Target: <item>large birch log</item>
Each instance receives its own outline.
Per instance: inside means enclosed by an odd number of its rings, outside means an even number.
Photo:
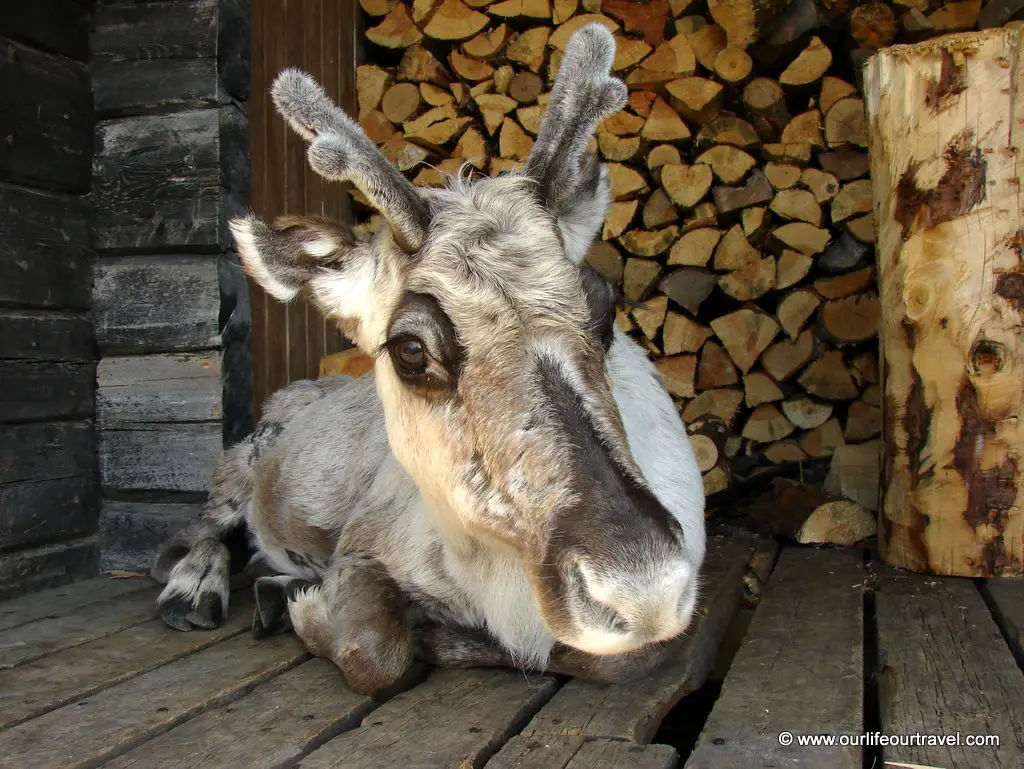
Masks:
[[[1024,217],[1020,187],[1024,165],[1024,23],[998,29],[950,35],[913,45],[893,46],[874,55],[866,69],[864,81],[878,240],[884,399],[884,455],[881,486],[880,538],[882,555],[889,564],[927,573],[972,576],[1021,574],[1024,569],[1024,494],[1022,488],[1024,437],[1024,348],[1019,331],[1024,321]]]

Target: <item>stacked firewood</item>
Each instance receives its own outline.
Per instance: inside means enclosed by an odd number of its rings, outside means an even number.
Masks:
[[[727,489],[734,478],[774,465],[829,459],[840,446],[863,443],[876,453],[881,420],[877,340],[879,305],[873,265],[873,226],[864,104],[857,90],[857,66],[872,50],[890,43],[976,25],[981,3],[967,0],[932,9],[927,0],[858,4],[844,0],[501,0],[360,0],[368,18],[369,63],[358,68],[359,121],[389,159],[418,184],[435,185],[465,164],[492,175],[518,166],[533,144],[567,40],[579,27],[595,21],[613,31],[619,44],[613,70],[631,90],[627,108],[603,123],[593,144],[608,168],[614,198],[601,236],[587,260],[636,304],[619,313],[618,324],[648,349],[688,425],[709,494]],[[858,450],[856,468],[877,478],[877,463],[865,462]]]

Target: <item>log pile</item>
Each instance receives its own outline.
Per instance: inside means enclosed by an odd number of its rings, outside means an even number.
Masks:
[[[640,305],[619,312],[617,324],[648,349],[688,425],[710,495],[726,490],[736,477],[779,465],[829,459],[845,445],[875,446],[881,427],[878,349],[879,299],[875,281],[873,203],[864,104],[858,89],[859,63],[881,46],[977,25],[981,2],[965,0],[940,7],[926,0],[858,4],[841,0],[411,0],[360,0],[367,17],[368,63],[358,68],[359,121],[386,155],[417,184],[434,186],[465,163],[492,175],[518,166],[532,147],[566,41],[574,30],[594,21],[614,32],[619,45],[613,70],[631,90],[628,107],[601,125],[594,145],[609,170],[613,199],[601,236],[587,261]]]

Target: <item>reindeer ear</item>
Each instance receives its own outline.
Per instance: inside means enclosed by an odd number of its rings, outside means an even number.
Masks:
[[[245,271],[276,299],[286,302],[294,298],[304,286],[326,268],[341,268],[347,256],[358,246],[354,234],[349,228],[315,217],[281,217],[271,226],[252,216],[231,220],[230,225]]]
[[[565,242],[568,258],[578,265],[582,261],[607,212],[610,201],[610,188],[605,170],[593,155],[586,154],[587,145],[600,122],[626,105],[628,94],[625,83],[609,75],[615,53],[615,39],[601,24],[587,24],[575,32],[568,42],[537,139],[526,164],[526,173],[537,181],[539,194],[547,207],[554,213]]]

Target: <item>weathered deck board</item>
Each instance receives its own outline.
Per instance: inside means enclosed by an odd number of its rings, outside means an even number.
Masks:
[[[678,763],[676,750],[667,745],[639,745],[626,742],[601,740],[587,742],[583,746],[567,765],[565,769],[674,769]]]
[[[312,659],[260,685],[244,697],[201,715],[105,764],[103,769],[207,769],[212,766],[221,769],[277,769],[293,766],[295,761],[345,730],[355,727],[377,704],[369,698],[354,694],[345,685],[340,671],[325,659]]]
[[[916,746],[882,747],[885,760],[959,769],[1007,769],[1024,764],[1024,679],[975,585],[970,580],[913,575],[886,568],[880,571],[876,603],[879,646],[879,689],[881,730],[887,734],[968,735],[999,735],[1000,747],[960,746]]]
[[[249,590],[233,596],[228,618],[220,628],[211,631],[177,632],[168,627],[159,619],[154,619],[6,671],[0,671],[0,728],[16,724],[146,672],[174,660],[250,630],[254,603]]]
[[[123,596],[115,601],[94,603],[56,617],[40,619],[0,633],[0,670],[18,665],[57,651],[73,647],[146,621],[156,616],[157,610],[156,599],[160,589],[155,588],[136,591]]]
[[[995,618],[1002,628],[1012,646],[1011,650],[1020,662],[1024,657],[1024,579],[1016,578],[993,578],[988,580],[982,591],[990,597]]]
[[[570,681],[541,710],[524,731],[524,735],[554,734],[563,736],[606,737],[646,742],[652,738],[665,716],[683,696],[699,688],[714,665],[718,646],[742,596],[744,572],[752,551],[753,543],[751,536],[737,534],[726,537],[710,537],[704,570],[705,580],[702,603],[706,615],[699,618],[683,640],[676,659],[649,676],[628,684],[610,685],[577,680]]]
[[[486,764],[487,769],[673,769],[679,764],[676,749],[666,745],[639,745],[628,741],[610,740],[598,740],[586,741],[581,737],[561,737],[543,735],[534,737],[517,736],[511,739],[494,758]]]
[[[862,732],[863,677],[862,673],[863,605],[862,597],[864,574],[859,552],[789,547],[782,552],[751,625],[724,682],[723,689],[686,764],[687,769],[751,769],[770,766],[846,769],[860,769],[860,748],[779,746],[778,736],[784,731],[800,734],[852,734]]]
[[[68,705],[0,733],[0,753],[8,765],[26,769],[53,769],[68,767],[90,767],[112,758],[163,732],[191,716],[224,703],[264,681],[294,666],[308,657],[298,640],[290,634],[257,641],[246,635],[222,642],[191,656],[163,666],[85,699]]]
[[[46,618],[51,618],[88,605],[118,597],[145,588],[152,588],[152,582],[147,579],[113,579],[104,577],[91,579],[59,588],[55,588],[8,600],[0,603],[0,632],[26,623]]]
[[[377,769],[381,767],[414,767],[418,769],[481,766],[555,691],[557,684],[555,678],[525,674],[511,670],[434,670],[422,684],[382,705],[357,729],[340,735],[302,761],[302,769]]]

